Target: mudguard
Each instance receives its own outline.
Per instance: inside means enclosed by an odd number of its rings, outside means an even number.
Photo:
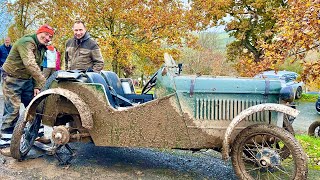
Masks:
[[[231,122],[226,130],[222,146],[222,157],[225,161],[229,158],[231,135],[236,126],[243,120],[245,120],[246,117],[251,115],[257,112],[266,111],[273,111],[285,113],[291,116],[295,117],[301,112],[297,110],[292,108],[285,105],[270,103],[264,103],[266,104],[261,104],[249,107],[238,114]]]
[[[40,102],[46,98],[51,95],[59,95],[64,97],[71,101],[78,111],[81,119],[82,126],[87,129],[89,129],[89,130],[93,128],[93,121],[91,111],[88,105],[76,94],[68,90],[60,88],[52,88],[54,89],[49,89],[44,91],[40,93],[34,98],[33,99],[27,107],[25,111],[25,120],[29,121],[32,120],[36,113],[37,106],[41,103]]]

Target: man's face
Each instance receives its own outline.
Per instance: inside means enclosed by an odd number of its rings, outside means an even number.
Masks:
[[[86,29],[82,23],[75,23],[73,27],[74,35],[76,39],[81,39],[84,35],[86,33]]]
[[[39,41],[42,45],[48,45],[48,43],[52,40],[53,36],[50,34],[46,32],[42,32],[42,33],[37,34],[37,37]]]
[[[9,37],[8,36],[5,40],[5,45],[8,46],[11,44],[11,41]]]

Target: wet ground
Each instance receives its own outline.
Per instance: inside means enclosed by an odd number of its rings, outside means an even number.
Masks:
[[[47,155],[41,151],[33,149],[27,160],[22,162],[0,155],[0,179],[16,180],[47,179],[77,179],[81,180],[88,179],[124,179],[128,180],[133,179],[216,179],[220,180],[237,179],[235,175],[232,167],[229,161],[225,162],[221,160],[221,154],[211,150],[205,150],[194,153],[190,151],[154,149],[142,148],[126,148],[104,147],[97,147],[90,143],[74,143],[70,145],[75,150],[77,154],[76,158],[72,160],[72,165],[68,166],[59,166],[57,160],[52,156]],[[294,129],[299,133],[306,133],[310,124],[316,120],[320,120],[320,115],[317,114],[314,107],[314,103],[299,103],[297,109],[302,111],[293,124]],[[3,107],[3,99],[0,98],[0,112],[2,115]]]
[[[300,112],[300,113],[295,121],[294,120],[293,126],[295,131],[300,134],[307,133],[309,127],[311,123],[312,123],[315,121],[320,120],[320,114],[318,114],[315,108],[315,102],[309,103],[311,102],[301,102],[297,103],[297,108]]]

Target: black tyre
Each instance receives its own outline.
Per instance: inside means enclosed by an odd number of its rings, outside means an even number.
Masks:
[[[232,162],[235,172],[240,179],[289,179],[302,180],[307,179],[307,157],[302,148],[292,134],[282,128],[271,125],[263,124],[256,124],[258,125],[253,125],[246,128],[239,133],[233,142],[231,154]],[[285,159],[282,158],[282,153],[289,153],[291,154]],[[247,157],[246,153],[250,153],[252,155]],[[283,152],[282,149],[286,149],[287,152]]]
[[[28,122],[24,120],[24,115],[21,115],[15,127],[11,141],[10,149],[12,157],[16,159],[21,160],[26,156],[32,147],[36,138],[38,137],[38,133],[40,126],[40,124],[41,120],[40,115],[36,115],[36,117],[32,120],[34,121],[28,121]]]
[[[283,124],[283,128],[293,135],[294,137],[295,133],[293,127],[290,121],[290,118],[292,118],[292,116],[285,114],[284,115]],[[281,158],[284,159],[288,158],[290,155],[290,151],[287,146],[282,146],[282,148],[280,144],[279,143],[277,147],[281,150],[282,154],[281,152]]]
[[[298,87],[296,92],[295,97],[296,99],[300,99],[302,96],[302,87]]]
[[[320,100],[319,97],[315,105],[317,112],[320,113]]]
[[[308,134],[309,136],[320,137],[320,121],[316,121],[314,122],[309,126],[308,130]]]

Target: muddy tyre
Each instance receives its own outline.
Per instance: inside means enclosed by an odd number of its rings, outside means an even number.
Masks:
[[[307,179],[307,157],[300,145],[291,133],[281,128],[272,125],[262,124],[248,126],[238,134],[233,143],[231,152],[232,164],[237,175],[241,179],[289,179],[302,180]],[[281,153],[289,153],[287,158],[283,159]],[[251,154],[250,158],[243,152],[245,151]],[[282,149],[286,149],[286,152],[283,152]]]
[[[309,126],[308,130],[308,134],[309,136],[320,137],[320,121],[316,121],[314,122]]]
[[[35,115],[37,116],[32,120],[34,121],[28,121],[28,122],[24,120],[24,113],[20,116],[18,121],[13,132],[13,135],[11,141],[10,149],[12,157],[16,159],[21,160],[26,156],[32,147],[36,138],[38,137],[38,133],[40,126],[40,124],[41,120],[39,115]]]
[[[295,134],[294,130],[292,125],[287,118],[284,118],[283,123],[283,128],[286,130],[294,136]],[[282,153],[281,154],[281,158],[284,159],[288,158],[290,155],[291,154],[290,151],[287,146],[284,146],[280,149]],[[278,148],[280,148],[280,144],[278,144]],[[288,116],[290,115],[285,115]]]

